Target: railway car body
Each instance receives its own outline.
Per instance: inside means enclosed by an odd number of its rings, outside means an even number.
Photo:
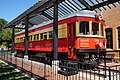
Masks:
[[[81,62],[87,55],[88,57],[88,53],[89,53],[93,54],[91,56],[94,54],[98,54],[99,53],[98,49],[99,50],[105,49],[105,40],[106,42],[104,30],[105,28],[104,20],[102,20],[101,16],[96,15],[96,13],[92,11],[83,10],[85,11],[80,11],[72,14],[70,15],[64,16],[64,17],[59,19],[58,26],[58,48],[59,58],[74,59],[72,60],[79,59]],[[50,22],[44,22],[38,25],[36,25],[31,28],[29,28],[29,32],[28,34],[29,38],[28,47],[29,53],[27,54],[33,55],[38,53],[38,54],[43,56],[44,55],[49,57],[52,55],[53,51],[53,21],[48,21]],[[15,34],[15,49],[18,51],[24,52],[24,43],[25,33],[26,32],[22,31]],[[47,55],[46,54],[47,52]]]

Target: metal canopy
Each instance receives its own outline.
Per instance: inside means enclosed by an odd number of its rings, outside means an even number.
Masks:
[[[14,26],[15,26],[14,28],[19,28],[24,29],[25,27],[24,23],[27,15],[29,18],[29,27],[33,27],[31,26],[36,25],[46,21],[53,20],[54,11],[53,7],[54,9],[54,0],[42,0],[40,1],[27,10],[19,16],[5,26],[7,28],[12,28]],[[120,0],[57,0],[59,1],[58,4],[59,2],[58,9],[58,18],[62,17],[75,12],[83,10],[92,10],[96,12],[97,12],[108,9],[108,8],[111,9],[113,7],[119,6],[120,4]]]

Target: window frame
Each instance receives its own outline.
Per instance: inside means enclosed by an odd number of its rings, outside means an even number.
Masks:
[[[104,24],[103,24],[102,23],[103,22],[99,22],[91,20],[80,20],[76,22],[76,37],[81,37],[79,36],[84,37],[96,37],[105,38],[105,32],[105,28]],[[83,21],[88,21],[89,23],[89,35],[84,35],[80,34],[80,22]],[[99,25],[99,35],[92,35],[92,22],[97,22]],[[102,36],[101,34],[101,30],[100,32],[101,26],[101,24],[103,25],[103,30],[104,30],[103,32],[104,34]]]
[[[43,34],[44,33],[40,33],[40,40],[43,40],[44,39]],[[41,36],[41,34],[42,34],[42,35]]]
[[[33,38],[34,36],[33,41],[36,41],[36,36],[38,35],[34,34],[33,36]]]
[[[43,35],[43,40],[46,40],[48,39],[48,32],[44,32]],[[45,38],[46,35],[46,39]]]
[[[92,28],[91,32],[92,30],[91,35],[100,35],[100,27],[100,22],[92,21],[91,26],[92,27],[91,30]],[[93,34],[93,23],[97,23],[98,25],[98,31],[99,33],[95,34]]]
[[[106,48],[109,49],[113,49],[113,29],[111,28],[107,28],[105,29],[106,35],[106,40],[107,40],[106,44]],[[111,32],[111,35],[106,33],[108,32],[106,31]],[[108,42],[109,40],[109,44]],[[108,37],[110,38],[107,38]],[[109,46],[108,47],[108,45],[109,45]]]
[[[80,25],[81,22],[88,22],[89,23],[89,36],[90,34],[90,21],[88,20],[80,20],[79,23],[79,29],[78,27],[79,31],[79,34],[82,35],[87,36],[88,34],[81,34],[80,31],[81,26]]]
[[[40,34],[36,34],[36,39],[37,41],[40,40]]]
[[[32,35],[29,35],[29,42],[33,41],[32,40]]]
[[[54,31],[48,31],[48,39],[53,39],[53,32]],[[50,36],[50,32],[52,33],[51,37],[52,36],[51,38]]]
[[[120,30],[120,27],[120,26],[118,27],[117,26],[117,45],[118,43],[117,48],[118,49],[120,50],[120,37],[119,34],[120,36],[120,31],[119,32],[118,29]]]

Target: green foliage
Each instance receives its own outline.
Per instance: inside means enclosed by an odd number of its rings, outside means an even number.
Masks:
[[[5,30],[4,27],[7,23],[8,22],[4,19],[0,18],[0,45],[6,46],[9,47],[13,44],[11,44],[12,40],[12,30],[7,28]]]
[[[0,40],[2,36],[2,32],[3,28],[7,23],[7,21],[1,18],[0,19]]]
[[[4,29],[2,33],[2,39],[1,37],[2,41],[2,45],[9,47],[7,48],[11,47],[12,43],[11,45],[12,41],[12,30],[7,28],[8,29]]]
[[[21,29],[15,29],[15,33],[22,31]]]
[[[4,19],[0,18],[0,31],[7,23],[8,22]]]
[[[2,40],[4,41],[8,41],[12,39],[12,30],[8,28],[6,29],[4,29],[2,33]]]

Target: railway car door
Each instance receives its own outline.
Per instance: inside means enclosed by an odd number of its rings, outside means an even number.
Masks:
[[[68,39],[68,58],[71,59],[76,59],[75,52],[74,54],[75,42],[75,37],[76,39],[75,34],[75,23],[71,23],[67,25]]]

